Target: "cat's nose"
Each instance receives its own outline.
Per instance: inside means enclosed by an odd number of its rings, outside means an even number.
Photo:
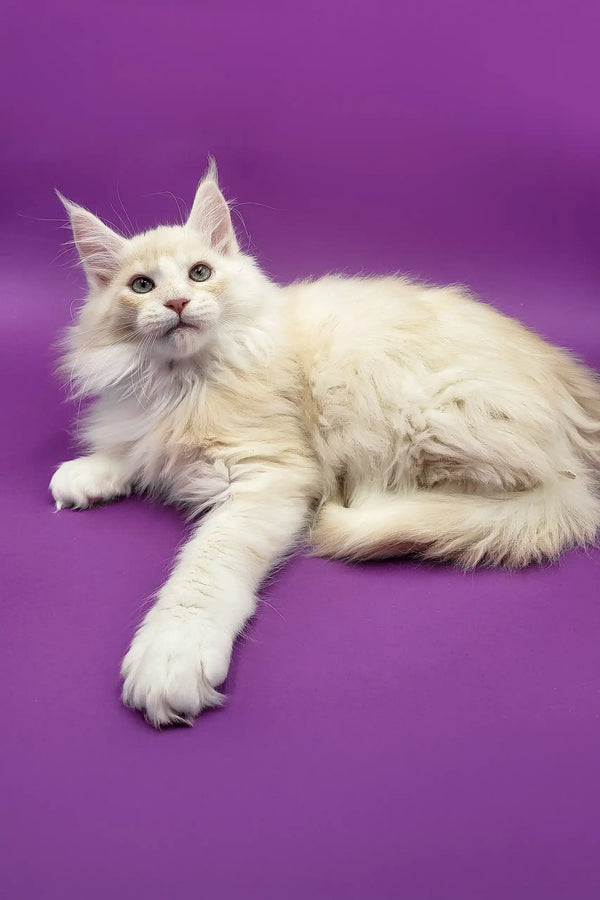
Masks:
[[[189,300],[184,298],[177,298],[166,301],[164,304],[166,307],[171,309],[181,316],[182,312],[184,308],[189,302]]]

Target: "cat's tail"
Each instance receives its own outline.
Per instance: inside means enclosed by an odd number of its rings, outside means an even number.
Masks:
[[[370,497],[359,505],[346,507],[329,501],[321,509],[310,536],[317,555],[360,560],[390,557],[412,552],[428,558],[450,559],[468,568],[480,564],[520,567],[532,562],[554,558],[569,546],[593,543],[600,525],[600,501],[589,478],[584,474],[576,477],[570,473],[560,473],[553,484],[494,497],[423,490],[404,495],[385,494]]]

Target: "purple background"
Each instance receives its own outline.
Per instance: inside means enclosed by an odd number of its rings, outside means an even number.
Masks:
[[[68,237],[53,186],[117,224],[126,210],[138,228],[176,217],[175,195],[189,203],[209,152],[215,153],[241,236],[269,272],[280,281],[330,270],[384,272],[400,269],[433,281],[463,281],[488,300],[599,367],[598,240],[600,216],[599,8],[596,0],[470,0],[271,2],[52,2],[4,2],[2,20],[2,311],[2,622],[0,651],[2,778],[1,880],[6,898],[234,898],[403,898],[430,900],[595,898],[600,895],[598,750],[600,737],[598,551],[571,551],[556,565],[516,573],[460,571],[405,562],[355,566],[296,558],[268,588],[255,624],[236,652],[225,709],[205,715],[192,729],[155,733],[119,702],[118,667],[146,599],[164,578],[186,527],[178,513],[136,499],[86,513],[54,513],[46,488],[54,465],[74,454],[69,432],[75,414],[52,375],[52,343],[84,289],[82,277],[60,245]]]

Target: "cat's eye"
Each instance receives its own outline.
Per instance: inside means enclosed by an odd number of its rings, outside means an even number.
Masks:
[[[197,263],[189,270],[189,278],[194,281],[201,282],[208,280],[213,272],[208,265],[201,263]]]
[[[153,280],[145,276],[136,276],[130,283],[130,287],[135,293],[144,294],[152,291],[155,287]]]

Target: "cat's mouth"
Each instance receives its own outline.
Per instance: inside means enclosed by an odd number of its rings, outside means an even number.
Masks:
[[[184,321],[180,321],[171,327],[163,333],[162,337],[167,337],[177,332],[188,330],[197,330],[199,326],[196,324],[192,324]]]

